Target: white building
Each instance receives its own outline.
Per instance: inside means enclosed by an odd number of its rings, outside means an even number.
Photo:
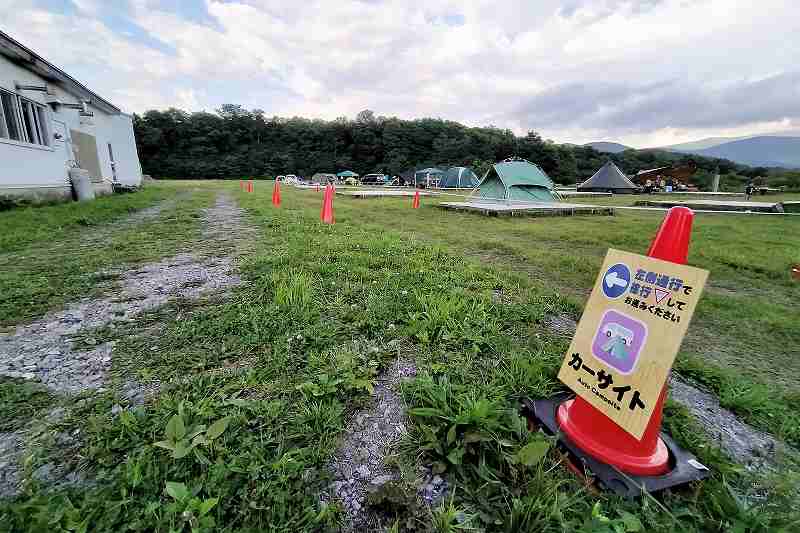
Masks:
[[[113,183],[130,186],[141,185],[142,173],[135,143],[131,117],[52,64],[4,33],[0,31],[0,197],[26,197],[37,200],[72,197],[69,175],[71,167],[87,170],[97,194],[111,193]]]

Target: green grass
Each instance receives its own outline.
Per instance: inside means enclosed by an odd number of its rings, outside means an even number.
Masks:
[[[26,321],[81,297],[99,293],[114,276],[103,272],[115,267],[156,260],[174,253],[198,235],[200,224],[200,208],[210,206],[215,194],[207,189],[188,190],[179,188],[172,184],[158,184],[150,186],[140,193],[109,197],[85,204],[74,203],[0,213],[10,231],[3,233],[4,243],[0,256],[0,327]],[[174,205],[153,218],[109,228],[108,224],[120,220],[138,210],[175,197],[180,191],[184,191]]]
[[[57,396],[51,392],[46,387],[21,379],[0,377],[0,432],[5,432],[18,430],[44,410],[56,404],[58,400]]]
[[[397,531],[456,531],[475,526],[487,531],[791,531],[799,525],[798,469],[789,463],[779,477],[749,475],[717,450],[685,410],[668,402],[664,424],[677,440],[713,469],[711,479],[653,498],[631,503],[590,492],[562,466],[547,437],[529,432],[516,410],[519,396],[544,397],[563,389],[555,376],[567,344],[542,325],[546,316],[566,314],[576,319],[608,246],[643,252],[660,219],[650,214],[623,215],[612,219],[492,219],[447,213],[428,207],[411,212],[409,200],[348,201],[336,198],[336,226],[318,223],[320,194],[284,189],[281,210],[269,206],[270,188],[263,186],[254,194],[234,193],[236,184],[209,184],[236,194],[259,230],[241,270],[248,283],[223,300],[179,301],[141,317],[125,329],[98,332],[98,339],[116,338],[112,390],[73,404],[67,417],[49,429],[51,435],[80,428],[84,445],[77,463],[98,484],[49,492],[32,481],[18,500],[0,505],[0,523],[15,531],[190,531],[335,531],[342,512],[319,502],[318,492],[330,482],[327,467],[349,412],[366,404],[375,375],[398,355],[416,360],[419,376],[402,388],[411,413],[410,433],[392,458],[404,473],[402,490],[383,506],[396,516]],[[799,238],[779,221],[740,230],[751,236],[766,230],[784,235],[768,254],[755,255],[713,219],[698,217],[690,262],[712,269],[712,279],[728,285],[715,296],[725,303],[745,280],[749,291],[770,291],[788,311],[798,288],[780,277],[782,257],[791,257]],[[757,373],[738,369],[745,358],[710,359],[708,352],[695,348],[680,356],[678,368],[723,393],[742,383],[773,385]],[[454,491],[437,509],[422,509],[411,500],[416,461],[432,464],[446,475]],[[163,381],[160,396],[143,406],[112,416],[116,386],[130,378]],[[734,328],[749,327],[760,304],[743,297],[733,306],[702,303],[691,331],[713,331],[716,322],[704,322],[704,313],[717,312]],[[727,399],[740,413],[761,404],[749,417],[786,416],[793,388],[788,380],[780,388],[786,396],[765,407],[757,397]],[[791,347],[761,346],[762,369],[786,365],[798,372]],[[44,434],[25,467],[31,470],[59,455],[58,446]],[[796,339],[798,325],[768,316],[770,334]],[[715,343],[735,347],[745,338],[739,331],[716,332]],[[192,441],[185,434],[206,434],[225,425],[219,436]],[[702,255],[705,247],[719,247],[719,251]]]

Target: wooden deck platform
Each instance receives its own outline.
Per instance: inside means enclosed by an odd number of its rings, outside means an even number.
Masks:
[[[415,193],[415,190],[387,189],[381,190],[357,190],[341,191],[337,190],[337,195],[363,199],[370,198],[393,197],[413,197]],[[434,196],[436,193],[425,191],[420,191],[420,196]]]
[[[565,190],[557,189],[557,193],[561,196],[568,199],[577,198],[605,197],[610,197],[614,196],[613,193],[607,192],[591,192],[587,191]]]
[[[678,206],[684,206],[692,209],[716,211],[768,212],[775,213],[784,213],[783,207],[781,203],[726,200],[686,200],[677,199],[673,200],[646,200],[636,202],[635,206],[667,208]]]
[[[440,208],[457,211],[472,212],[488,216],[518,216],[541,217],[586,215],[596,215],[607,216],[614,215],[615,211],[613,207],[588,205],[559,202],[547,202],[513,203],[509,204],[494,202],[484,202],[473,201],[469,202],[446,202],[438,204]]]

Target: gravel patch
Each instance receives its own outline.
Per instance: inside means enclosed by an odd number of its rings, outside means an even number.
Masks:
[[[398,474],[386,465],[384,460],[391,450],[407,432],[408,419],[405,413],[405,406],[397,388],[402,380],[416,375],[416,368],[410,360],[397,359],[393,365],[377,378],[371,406],[354,414],[347,424],[342,443],[336,453],[330,466],[335,479],[330,487],[328,496],[340,501],[344,507],[346,518],[342,531],[347,532],[379,530],[383,525],[381,515],[367,506],[366,501],[367,494],[398,478]]]
[[[24,452],[24,436],[22,432],[18,431],[16,432],[4,432],[0,433],[0,499],[14,496],[17,492],[21,477],[21,470],[18,465],[21,458]]]
[[[687,408],[705,430],[711,440],[715,443],[732,458],[750,471],[758,471],[775,467],[778,463],[778,456],[786,450],[786,445],[772,436],[753,427],[742,421],[732,412],[722,407],[715,396],[681,380],[673,375],[670,380],[669,397]]]
[[[113,293],[103,298],[82,300],[29,324],[18,326],[15,331],[0,338],[0,375],[41,381],[46,386],[58,392],[75,393],[89,389],[102,389],[111,364],[114,342],[103,343],[87,350],[76,349],[73,339],[79,333],[117,322],[131,322],[137,314],[162,306],[174,297],[195,299],[206,293],[219,292],[240,284],[242,279],[234,273],[234,256],[200,258],[192,254],[179,254],[158,262],[144,265],[128,271],[112,271],[107,273],[120,277]],[[206,245],[225,245],[244,231],[243,211],[227,196],[220,196],[215,206],[204,212],[204,237]],[[94,340],[90,338],[83,342],[92,346]]]
[[[243,237],[253,230],[245,222],[243,212],[228,195],[218,196],[215,206],[203,211],[203,247],[211,251],[214,257],[186,253],[124,271],[113,271],[106,273],[118,277],[115,287],[104,298],[80,300],[59,311],[50,313],[31,323],[18,326],[12,333],[0,334],[0,375],[39,381],[56,392],[72,394],[88,390],[104,391],[106,377],[111,367],[114,342],[96,343],[92,338],[82,339],[82,349],[76,345],[76,336],[103,326],[134,321],[138,314],[161,306],[176,297],[195,299],[207,293],[219,293],[243,282],[235,272],[235,251]],[[25,431],[0,433],[0,498],[15,494],[21,481],[19,464],[29,435]],[[33,472],[34,477],[52,485],[77,483],[82,479],[62,465],[48,463]],[[130,404],[141,404],[158,390],[159,383],[140,384],[129,379],[121,387],[121,394]],[[139,222],[157,217],[171,202],[165,202],[131,215],[125,220]],[[71,448],[72,436],[63,436],[64,448]],[[112,411],[121,412],[122,406],[114,406]]]
[[[564,314],[560,314],[556,315],[548,315],[543,321],[544,326],[550,330],[554,334],[559,337],[566,338],[571,338],[573,337],[577,327],[576,321],[569,316]]]

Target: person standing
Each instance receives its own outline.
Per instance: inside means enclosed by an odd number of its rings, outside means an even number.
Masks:
[[[754,186],[753,186],[752,182],[748,182],[745,188],[745,200],[748,201],[750,200],[754,190]]]

